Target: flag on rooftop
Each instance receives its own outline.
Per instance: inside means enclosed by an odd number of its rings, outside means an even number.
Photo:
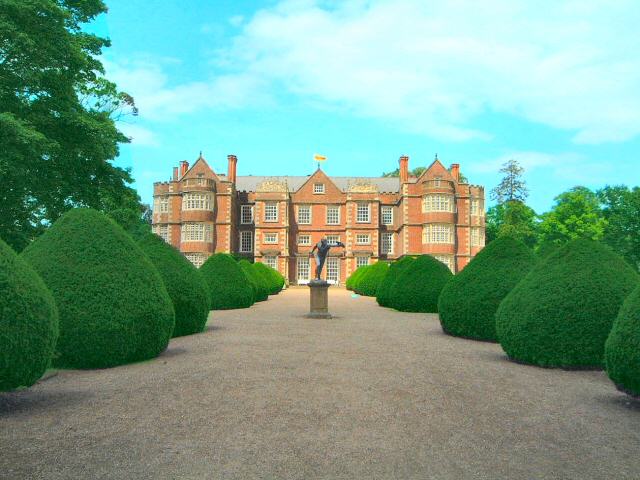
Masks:
[[[314,161],[321,162],[326,161],[327,159],[327,157],[322,155],[316,154],[314,154]]]

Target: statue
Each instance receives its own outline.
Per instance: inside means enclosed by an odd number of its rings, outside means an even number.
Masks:
[[[316,268],[316,276],[314,281],[321,281],[321,272],[325,262],[327,256],[329,251],[333,247],[341,247],[345,248],[345,246],[342,242],[338,242],[334,244],[329,244],[326,238],[327,237],[323,237],[313,248],[309,254],[315,256]]]

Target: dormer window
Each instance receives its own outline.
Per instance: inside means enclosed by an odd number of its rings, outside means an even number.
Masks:
[[[316,194],[324,194],[325,192],[325,185],[322,183],[315,183],[313,193]]]

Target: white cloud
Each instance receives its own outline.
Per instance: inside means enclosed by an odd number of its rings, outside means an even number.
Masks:
[[[284,0],[274,6],[258,11],[253,17],[229,19],[241,29],[230,45],[216,51],[210,77],[178,85],[172,84],[161,65],[149,63],[110,64],[109,76],[136,98],[143,116],[160,119],[205,108],[232,109],[267,102],[281,92],[292,94],[311,105],[324,104],[363,116],[376,118],[412,132],[423,133],[446,141],[489,137],[475,122],[480,114],[498,112],[574,133],[575,143],[596,143],[627,140],[640,133],[640,33],[640,1],[577,0],[532,2],[457,0],[429,3],[422,0],[346,0],[342,1]]]
[[[131,139],[131,144],[138,146],[159,146],[159,142],[154,132],[146,128],[136,124],[127,123],[122,121],[117,123],[117,128],[124,134]]]

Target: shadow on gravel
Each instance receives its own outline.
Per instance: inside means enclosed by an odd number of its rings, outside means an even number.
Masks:
[[[599,403],[605,406],[612,406],[625,411],[640,412],[640,398],[635,398],[621,392],[618,392],[612,384],[612,390],[611,394],[599,395],[594,398]]]
[[[182,354],[187,352],[188,351],[184,348],[180,347],[169,347],[169,348],[162,352],[157,358],[164,359],[174,357]]]
[[[94,396],[92,393],[86,392],[72,391],[74,390],[53,392],[47,391],[36,391],[27,389],[13,392],[0,393],[0,418],[6,417],[20,413],[33,413],[38,410],[45,409],[50,411],[58,407],[62,407],[67,408],[86,401]]]
[[[222,326],[218,325],[207,325],[204,331],[202,332],[214,331],[218,330],[222,330],[224,329]]]

